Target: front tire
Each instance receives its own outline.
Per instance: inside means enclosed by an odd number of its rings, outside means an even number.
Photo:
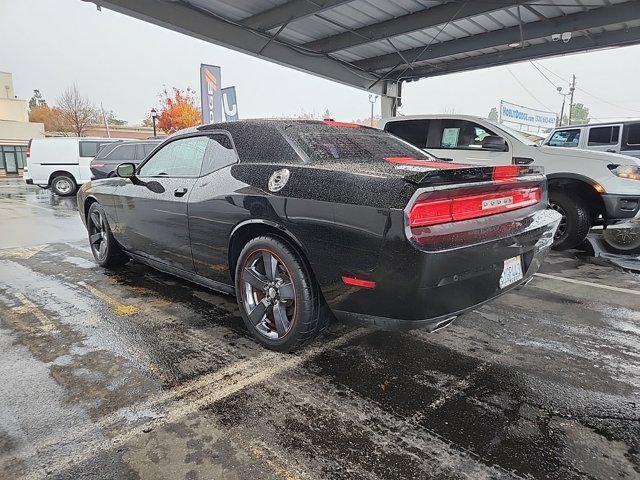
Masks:
[[[291,352],[310,342],[324,330],[327,320],[322,297],[316,282],[308,268],[297,252],[281,239],[270,236],[260,236],[249,241],[240,254],[236,265],[235,278],[236,295],[242,317],[249,331],[259,343],[270,349],[282,352]]]
[[[59,174],[54,177],[51,181],[51,188],[54,193],[59,196],[64,197],[70,196],[74,195],[77,191],[78,187],[74,179],[68,174]]]
[[[91,250],[95,260],[101,266],[107,268],[124,265],[128,261],[128,257],[124,254],[112,235],[104,209],[99,203],[95,202],[90,206],[87,218],[87,226]]]
[[[591,214],[589,208],[581,198],[575,194],[571,196],[561,192],[551,191],[549,198],[549,206],[563,216],[554,238],[553,249],[558,250],[564,250],[578,247],[586,238],[592,225]]]

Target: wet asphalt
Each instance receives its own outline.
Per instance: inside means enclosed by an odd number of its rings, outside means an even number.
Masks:
[[[461,478],[640,479],[640,276],[572,252],[554,253],[529,286],[473,311],[438,333],[391,333],[334,323],[324,337],[299,354],[287,355],[266,351],[252,342],[239,317],[234,300],[132,262],[113,272],[94,265],[73,198],[61,199],[17,179],[0,179],[0,478],[113,479],[456,479]]]

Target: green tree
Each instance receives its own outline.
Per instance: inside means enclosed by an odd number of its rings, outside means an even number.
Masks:
[[[571,124],[585,124],[589,123],[589,108],[582,103],[575,103],[571,110]]]
[[[105,117],[106,117],[107,122],[109,125],[120,126],[127,125],[128,121],[117,118],[112,110],[111,110],[103,112]],[[100,117],[101,122],[100,123],[104,121]]]
[[[33,95],[29,101],[28,106],[29,104],[29,109],[32,109],[40,107],[47,107],[47,104],[41,93],[38,89],[35,89]]]
[[[497,109],[494,107],[492,107],[487,117],[488,120],[494,122],[498,122],[499,120],[499,115]]]

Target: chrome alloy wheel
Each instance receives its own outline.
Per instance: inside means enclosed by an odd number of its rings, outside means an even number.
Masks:
[[[276,254],[269,250],[261,249],[254,252],[248,257],[241,272],[240,284],[242,289],[243,306],[249,319],[259,333],[270,339],[283,339],[291,330],[295,321],[295,288],[293,284],[291,275],[283,262]]]
[[[550,203],[549,207],[554,210],[561,214],[561,219],[558,227],[554,236],[554,241],[564,237],[567,232],[567,215],[564,209],[560,206],[556,204]]]
[[[99,210],[95,210],[90,214],[89,227],[89,236],[91,248],[94,255],[99,261],[103,261],[106,257],[107,251],[108,234],[106,230],[104,216]]]
[[[58,192],[63,195],[67,195],[71,192],[73,188],[72,181],[67,177],[60,177],[55,180],[55,187]]]

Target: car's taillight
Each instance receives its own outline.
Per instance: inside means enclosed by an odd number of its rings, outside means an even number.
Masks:
[[[30,151],[32,140],[30,139],[27,146],[26,151],[26,158],[30,158]]]
[[[105,166],[105,163],[93,162],[91,162],[90,165],[91,168],[100,168]]]
[[[457,196],[453,195],[443,198],[430,199],[430,198],[418,199],[411,207],[409,213],[409,226],[413,228],[453,222],[493,215],[534,205],[540,202],[542,194],[540,186],[532,187],[513,188],[478,194]]]

